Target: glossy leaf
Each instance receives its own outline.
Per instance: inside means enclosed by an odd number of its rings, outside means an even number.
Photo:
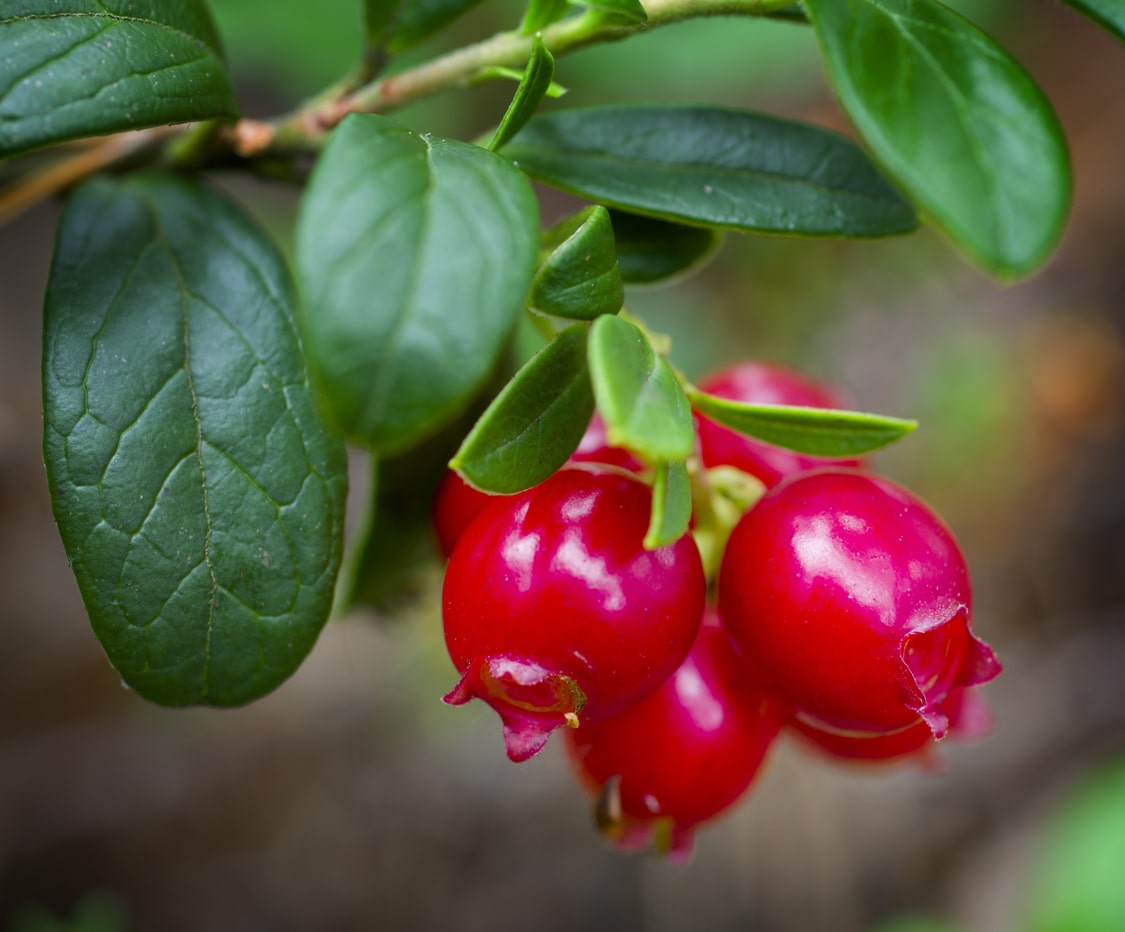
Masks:
[[[574,325],[563,331],[527,362],[494,400],[464,440],[450,464],[471,485],[481,490],[510,495],[541,483],[563,465],[578,446],[593,415],[594,403],[586,357],[586,327]]]
[[[156,0],[6,0],[0,11],[0,157],[62,140],[151,126],[237,115],[237,103],[221,57],[220,43],[204,4],[198,0],[169,3]]]
[[[306,346],[339,429],[358,442],[387,451],[403,449],[431,434],[463,409],[491,372],[524,304],[538,251],[538,206],[526,178],[502,158],[474,145],[417,135],[385,117],[357,113],[345,119],[331,136],[313,173],[297,222],[297,262],[306,301],[304,320]]]
[[[44,351],[45,453],[55,516],[95,632],[124,681],[150,700],[169,705],[239,705],[262,695],[289,677],[309,651],[329,611],[340,557],[346,477],[343,445],[327,435],[317,414],[293,320],[294,295],[286,266],[270,240],[228,201],[197,183],[158,176],[136,176],[129,180],[94,179],[75,192],[63,216],[46,299]]]
[[[1069,204],[1071,185],[1068,155],[1060,125],[1043,93],[1017,63],[973,25],[934,0],[807,0],[806,5],[818,35],[829,76],[845,109],[885,169],[960,247],[987,269],[1001,277],[1021,276],[1037,267],[1059,241]]]
[[[656,464],[653,493],[653,503],[649,527],[643,542],[645,548],[651,550],[672,544],[688,532],[692,511],[691,485],[685,462],[663,463]]]
[[[916,421],[864,413],[797,406],[745,404],[689,389],[689,397],[692,407],[712,419],[736,431],[784,448],[812,455],[839,458],[861,455],[880,448],[900,439],[918,426]]]
[[[694,451],[694,425],[688,400],[674,370],[653,348],[646,335],[634,324],[616,315],[603,315],[594,322],[590,331],[588,356],[597,409],[605,420],[609,445],[633,450],[651,461],[683,461]]]
[[[405,0],[400,7],[399,15],[392,28],[387,46],[392,53],[398,53],[413,47],[441,30],[481,2],[481,0]]]
[[[648,284],[663,282],[689,274],[704,265],[716,252],[721,238],[717,232],[709,228],[692,227],[619,211],[610,211],[620,274],[626,284]]]
[[[813,235],[877,236],[910,231],[916,223],[912,208],[891,188],[856,144],[842,136],[820,128],[744,111],[713,107],[666,105],[662,106],[620,106],[558,110],[536,116],[507,146],[504,154],[536,179],[607,205],[669,220],[740,230]]]
[[[579,320],[591,320],[602,314],[615,313],[621,308],[624,300],[624,288],[614,245],[614,233],[608,212],[603,207],[594,206],[583,210],[559,224],[552,232],[549,241],[554,247],[537,272],[532,283],[530,305],[536,309],[555,316]]]
[[[1125,0],[1062,0],[1067,4],[1084,14],[1120,39],[1125,40]]]
[[[582,5],[609,15],[624,22],[639,25],[646,23],[648,18],[646,10],[640,0],[575,0]]]
[[[534,34],[566,16],[570,8],[570,0],[530,0],[520,27],[520,32],[525,35]]]
[[[531,118],[551,87],[554,70],[554,59],[537,35],[534,40],[529,61],[512,100],[489,145],[490,150],[496,151],[512,138]]]

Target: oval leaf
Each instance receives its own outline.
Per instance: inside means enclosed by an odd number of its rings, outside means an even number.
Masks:
[[[153,0],[7,0],[0,17],[0,157],[62,140],[144,127],[237,115],[238,107],[221,56],[219,39],[201,0],[164,3]]]
[[[485,491],[502,494],[514,494],[542,482],[563,465],[578,446],[594,412],[594,401],[586,358],[586,327],[574,325],[563,331],[527,362],[495,399],[475,425],[450,463],[472,486]]]
[[[1062,0],[1067,4],[1081,12],[1120,39],[1125,40],[1125,0]]]
[[[46,460],[55,516],[96,634],[126,683],[150,700],[169,705],[237,705],[261,696],[286,679],[309,652],[330,609],[340,557],[346,477],[343,447],[326,434],[315,410],[293,321],[293,291],[285,264],[268,238],[225,199],[198,184],[155,175],[125,181],[95,179],[76,191],[63,216],[46,299],[44,379]]]
[[[651,461],[683,461],[694,451],[694,425],[688,400],[674,371],[654,349],[645,335],[635,324],[613,315],[602,315],[591,326],[588,353],[590,373],[598,409],[606,423],[608,444],[633,450]]]
[[[1068,209],[1071,186],[1069,162],[1062,131],[1048,101],[1026,72],[995,43],[959,15],[931,0],[807,0],[806,6],[818,35],[830,78],[846,111],[887,171],[975,261],[1001,277],[1019,276],[1036,268],[1059,241]]]
[[[900,439],[918,426],[916,421],[863,413],[797,406],[745,404],[695,391],[688,392],[691,405],[699,412],[736,431],[781,447],[810,455],[840,458],[855,456],[878,449]]]
[[[576,320],[591,320],[602,314],[617,313],[624,301],[624,287],[617,261],[613,229],[608,212],[602,207],[594,205],[565,220],[551,231],[547,242],[555,248],[544,261],[532,282],[530,304],[534,308],[548,314]]]
[[[570,4],[569,0],[529,0],[519,31],[524,35],[531,35],[565,17],[569,10]]]
[[[820,128],[730,108],[680,106],[623,106],[558,110],[535,117],[507,146],[504,154],[538,180],[608,205],[666,219],[737,230],[814,235],[876,236],[907,232],[917,225],[912,208],[892,189],[858,147],[845,137]]]
[[[614,234],[616,253],[621,277],[627,284],[651,284],[679,278],[699,269],[714,255],[721,241],[720,233],[708,228],[692,227],[619,211],[611,211],[610,215]]]
[[[538,35],[533,41],[531,56],[512,100],[488,147],[491,151],[496,151],[512,138],[531,118],[551,87],[554,71],[554,60]]]
[[[403,449],[432,433],[464,407],[491,372],[524,304],[538,251],[538,208],[528,180],[505,160],[475,145],[417,135],[385,117],[357,113],[345,119],[332,135],[314,171],[297,220],[297,261],[304,293],[306,345],[339,428],[356,441],[385,450]]]
[[[413,47],[442,29],[480,3],[482,0],[404,0],[399,9],[397,20],[393,24],[387,47],[393,53],[399,53]]]
[[[607,15],[614,20],[619,20],[623,23],[639,25],[646,23],[648,19],[647,12],[640,0],[575,0],[580,4]]]
[[[658,463],[655,471],[652,508],[649,527],[643,542],[644,549],[653,550],[674,543],[688,531],[692,512],[692,500],[689,476],[685,462]]]

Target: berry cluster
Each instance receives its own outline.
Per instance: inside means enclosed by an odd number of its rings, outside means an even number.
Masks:
[[[535,488],[513,496],[485,496],[449,472],[435,502],[435,525],[449,561],[442,595],[446,646],[462,678],[444,700],[455,705],[479,697],[501,717],[508,757],[520,762],[540,751],[552,730],[566,725],[566,748],[577,775],[597,799],[598,825],[624,850],[652,845],[673,855],[689,852],[694,828],[732,806],[752,783],[774,739],[784,730],[837,760],[893,760],[926,755],[946,733],[974,734],[986,726],[987,712],[971,690],[1001,670],[991,650],[971,631],[971,593],[966,563],[948,527],[915,496],[854,461],[827,460],[793,453],[741,435],[697,414],[699,502],[690,532],[668,547],[644,549],[652,492],[630,452],[608,446],[597,415],[571,463]],[[747,363],[716,374],[699,388],[730,401],[837,408],[845,405],[837,394],[783,368]],[[707,537],[718,556],[709,574],[695,539]],[[742,503],[724,529],[717,501]],[[724,498],[721,486],[734,475],[740,492]]]

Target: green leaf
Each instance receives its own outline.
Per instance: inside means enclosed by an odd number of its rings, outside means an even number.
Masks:
[[[830,79],[845,109],[885,169],[971,258],[1004,279],[1024,274],[1037,267],[1059,242],[1069,205],[1071,180],[1065,141],[1057,119],[1043,93],[1017,63],[972,24],[933,0],[807,0],[806,6],[818,35]]]
[[[493,493],[512,494],[541,483],[563,465],[578,446],[594,412],[594,401],[587,364],[587,331],[584,325],[575,324],[558,334],[524,366],[494,400],[464,440],[450,464],[474,487]]]
[[[531,287],[530,306],[547,314],[577,320],[591,320],[602,314],[617,313],[624,301],[624,287],[616,256],[613,230],[608,211],[601,206],[592,206],[563,221],[551,231],[548,241],[554,248],[537,271]]]
[[[543,29],[566,16],[570,7],[569,0],[529,0],[519,31],[524,35],[531,35]]]
[[[692,227],[619,211],[610,211],[620,275],[627,284],[649,284],[666,281],[687,275],[703,266],[716,252],[721,241],[720,233],[708,228]]]
[[[392,26],[393,21],[399,7],[399,0],[364,0],[364,22],[366,42],[369,48],[378,48],[382,46]]]
[[[580,4],[608,15],[615,20],[620,20],[626,24],[645,24],[648,18],[646,10],[640,0],[575,0]]]
[[[356,441],[387,452],[403,449],[433,433],[465,407],[492,370],[524,304],[538,252],[538,208],[527,178],[502,158],[474,145],[415,134],[383,116],[353,113],[333,132],[314,171],[297,220],[297,259],[306,305],[303,322],[307,349],[339,429]]]
[[[605,420],[609,445],[629,448],[650,460],[672,462],[685,460],[694,450],[694,424],[688,400],[674,370],[653,348],[647,337],[635,324],[615,315],[603,315],[595,320],[590,330],[588,356],[597,409]]]
[[[237,103],[221,57],[219,38],[201,0],[164,3],[153,0],[6,0],[0,18],[0,157],[58,141],[158,125],[238,115]]]
[[[531,118],[551,87],[554,70],[554,60],[539,36],[535,36],[529,61],[512,100],[488,147],[492,151],[498,150],[516,134]]]
[[[238,705],[267,693],[292,674],[311,648],[331,606],[341,546],[346,478],[343,445],[327,435],[317,414],[293,320],[294,294],[286,266],[271,241],[237,209],[210,189],[190,181],[143,175],[126,180],[94,179],[75,192],[63,215],[46,298],[44,350],[45,454],[56,520],[96,634],[124,681],[150,700],[169,705]]]
[[[1067,4],[1084,14],[1120,39],[1125,40],[1125,0],[1062,0]]]
[[[672,463],[662,462],[657,465],[655,472],[652,509],[649,527],[643,542],[644,549],[651,550],[669,545],[680,539],[688,530],[692,512],[692,502],[690,481],[685,463],[681,461]]]
[[[441,30],[481,2],[481,0],[405,0],[400,9],[398,20],[394,23],[387,46],[390,52],[399,53],[408,50]]]
[[[507,146],[504,154],[537,179],[604,204],[665,219],[738,230],[815,235],[876,236],[910,231],[916,224],[913,210],[884,180],[862,151],[847,138],[820,128],[743,111],[712,107],[668,105],[664,106],[619,106],[557,110],[537,116]]]
[[[741,403],[689,389],[688,394],[691,405],[702,414],[736,431],[784,448],[811,455],[842,458],[868,453],[897,441],[917,427],[916,421],[864,413],[797,406],[752,404]]]

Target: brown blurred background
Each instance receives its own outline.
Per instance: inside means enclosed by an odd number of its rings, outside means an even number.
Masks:
[[[1041,83],[1057,109],[1072,147],[1077,192],[1064,245],[1040,275],[1007,289],[991,284],[930,229],[903,239],[860,243],[729,237],[716,261],[692,280],[629,295],[629,309],[675,339],[673,358],[691,377],[740,358],[768,357],[843,384],[865,409],[920,418],[923,428],[879,459],[882,470],[924,496],[956,529],[975,573],[977,630],[993,644],[1007,669],[986,691],[995,715],[993,735],[979,744],[944,747],[945,771],[840,769],[784,742],[737,813],[700,833],[695,859],[686,868],[607,852],[589,824],[586,800],[571,780],[556,742],[529,764],[507,763],[494,713],[479,703],[453,710],[438,701],[455,677],[440,640],[435,568],[427,594],[396,616],[351,616],[331,623],[302,670],[274,694],[244,709],[170,711],[148,705],[122,687],[94,640],[51,518],[40,451],[39,314],[59,207],[47,203],[0,230],[0,930],[60,929],[48,917],[79,917],[70,928],[179,931],[286,930],[646,930],[870,930],[902,914],[929,915],[966,930],[1023,930],[1049,819],[1082,777],[1125,753],[1125,101],[1125,48],[1066,8],[1048,1],[957,3],[1003,42]],[[789,24],[697,22],[559,61],[558,79],[573,89],[565,104],[644,99],[719,100],[845,128],[823,82],[809,30]],[[304,3],[213,2],[250,114],[278,112],[349,65],[357,43],[353,2],[323,0],[313,16]],[[496,121],[510,88],[486,88],[402,114],[408,125],[469,138]],[[219,178],[287,242],[292,192]],[[512,24],[511,7],[485,5],[456,29],[469,39]],[[561,211],[564,201],[545,193],[544,213]]]

